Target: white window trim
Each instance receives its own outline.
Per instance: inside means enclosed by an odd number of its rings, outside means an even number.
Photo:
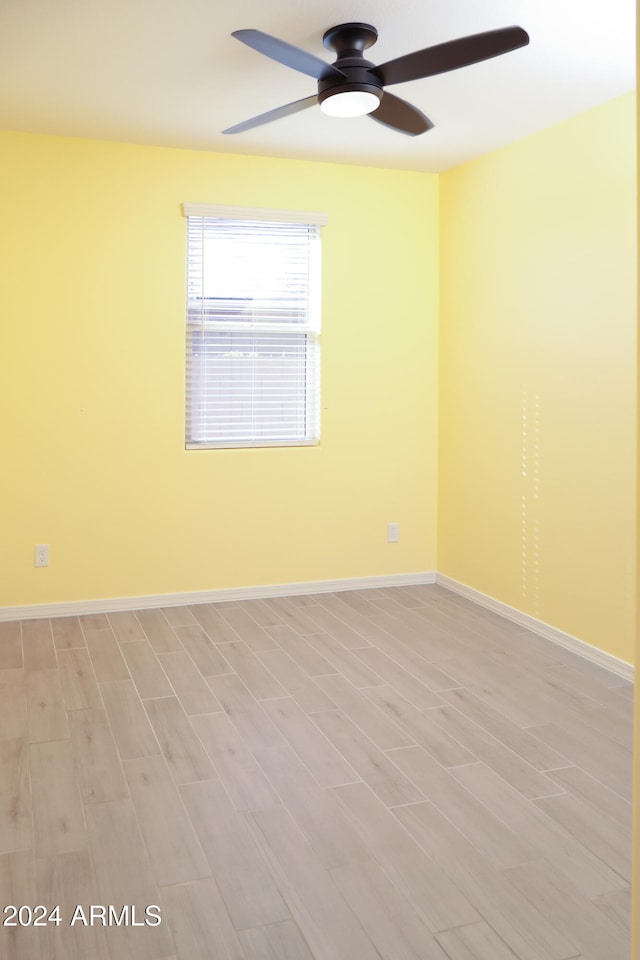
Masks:
[[[183,206],[183,216],[188,217],[210,217],[237,220],[267,221],[291,223],[306,223],[324,227],[328,222],[328,215],[323,213],[273,209],[269,208],[254,208],[185,202]]]
[[[238,207],[226,205],[183,202],[182,209],[184,217],[207,217],[224,219],[286,223],[300,223],[321,227],[328,223],[328,215],[324,213],[261,208]],[[320,369],[319,352],[314,361],[315,381],[311,386],[316,395],[315,406],[316,436],[291,440],[283,439],[272,440],[268,439],[221,441],[210,440],[202,442],[186,440],[186,450],[256,448],[265,447],[317,446],[319,442],[319,428],[320,406],[319,399],[320,381]],[[312,303],[317,303],[318,315],[312,321],[308,334],[312,339],[312,350],[319,351],[320,303],[320,292],[318,289]],[[270,325],[272,332],[278,332],[275,325]],[[262,323],[260,328],[266,332],[267,328]],[[282,332],[289,332],[290,328],[284,327]],[[221,324],[219,329],[223,330],[226,325]]]

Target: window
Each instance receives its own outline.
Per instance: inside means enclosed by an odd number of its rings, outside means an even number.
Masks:
[[[320,228],[326,221],[325,215],[184,204],[187,224],[186,411],[186,447],[193,448],[317,444],[319,435],[320,235]]]

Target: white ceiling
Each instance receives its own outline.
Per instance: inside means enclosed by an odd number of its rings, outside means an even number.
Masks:
[[[300,158],[439,172],[609,100],[635,87],[635,0],[325,0],[321,3],[281,0],[0,0],[0,128],[228,152]],[[316,107],[242,134],[224,136],[219,131],[258,114],[315,92],[316,81],[266,58],[229,36],[234,29],[258,28],[331,61],[335,56],[322,46],[322,34],[331,26],[350,21],[373,23],[380,39],[365,55],[376,64],[460,36],[511,25],[523,26],[531,36],[530,45],[499,58],[443,75],[393,87],[393,93],[415,104],[435,122],[434,130],[412,139],[365,118],[329,119]]]

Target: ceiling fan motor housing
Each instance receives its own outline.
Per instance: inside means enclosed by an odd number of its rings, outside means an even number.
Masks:
[[[330,75],[320,78],[318,82],[318,99],[319,103],[338,93],[355,92],[371,93],[381,100],[383,91],[383,82],[372,72],[376,65],[364,59],[363,51],[375,43],[378,35],[374,26],[361,23],[350,23],[334,27],[324,33],[323,42],[326,47],[335,51],[338,55],[333,67],[342,72],[344,77],[337,76],[333,70]]]
[[[359,65],[345,69],[343,64],[338,68],[345,71],[346,79],[332,78],[318,81],[318,100],[321,105],[324,100],[338,93],[349,92],[365,92],[374,94],[380,101],[383,91],[383,83],[370,74],[367,68],[362,66],[362,60]]]

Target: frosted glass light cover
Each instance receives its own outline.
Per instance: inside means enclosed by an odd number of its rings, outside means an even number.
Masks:
[[[320,105],[321,110],[327,115],[335,117],[351,117],[360,116],[371,113],[379,106],[380,100],[374,93],[363,91],[345,91],[326,98]]]

